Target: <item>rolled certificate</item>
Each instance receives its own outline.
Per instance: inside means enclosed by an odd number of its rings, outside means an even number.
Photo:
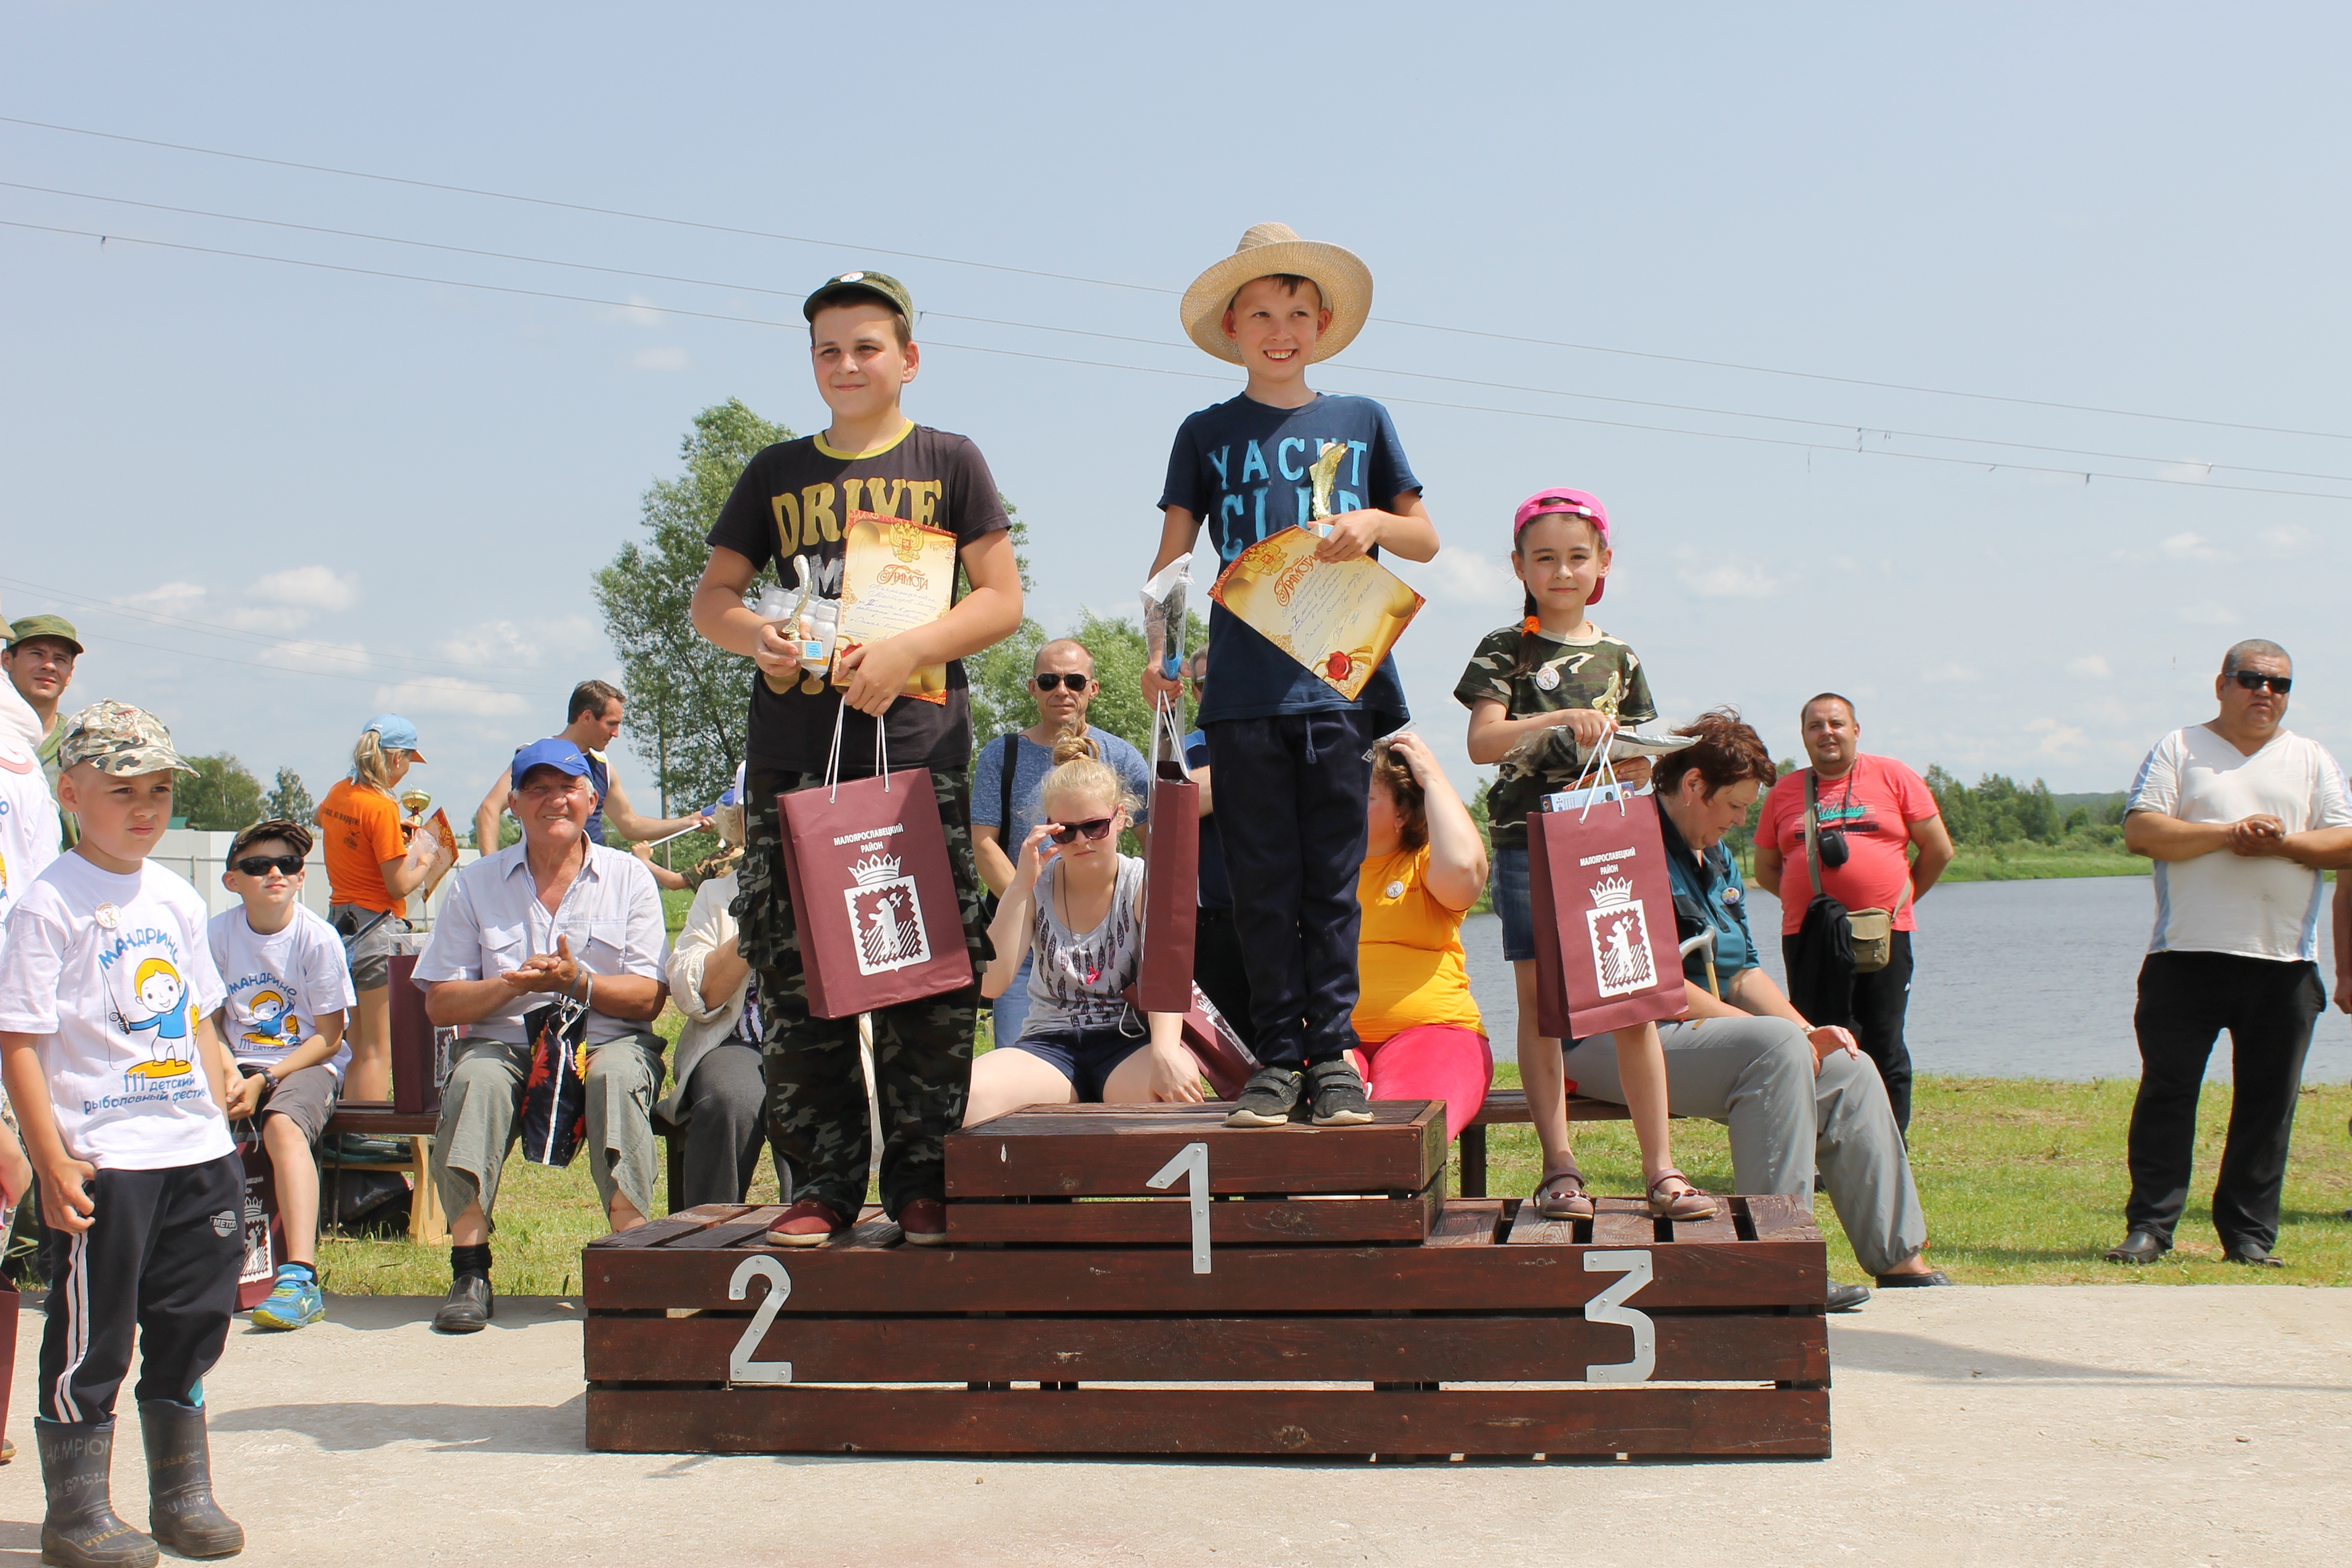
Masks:
[[[1178,679],[1183,665],[1187,592],[1190,584],[1190,552],[1174,559],[1149,580],[1142,589],[1143,627],[1149,662],[1165,679]]]

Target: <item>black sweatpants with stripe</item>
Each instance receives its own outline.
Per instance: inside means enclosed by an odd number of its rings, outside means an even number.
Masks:
[[[39,1363],[38,1415],[60,1422],[104,1421],[110,1416],[138,1336],[142,1361],[136,1399],[202,1403],[196,1386],[222,1352],[236,1300],[244,1248],[242,1164],[235,1154],[197,1164],[150,1170],[100,1169],[88,1184],[95,1212],[92,1226],[77,1236],[44,1226],[42,1237],[52,1284]]]

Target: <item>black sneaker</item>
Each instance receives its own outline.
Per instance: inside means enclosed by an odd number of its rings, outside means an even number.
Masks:
[[[1276,1127],[1288,1123],[1304,1093],[1304,1079],[1297,1070],[1265,1066],[1249,1079],[1224,1124],[1230,1127]]]
[[[1307,1068],[1305,1079],[1312,1100],[1312,1121],[1318,1126],[1361,1125],[1374,1121],[1361,1078],[1353,1064],[1343,1056]]]
[[[482,1331],[494,1314],[494,1294],[489,1279],[482,1275],[468,1273],[457,1277],[445,1304],[436,1311],[432,1322],[433,1330],[446,1333],[468,1333]]]

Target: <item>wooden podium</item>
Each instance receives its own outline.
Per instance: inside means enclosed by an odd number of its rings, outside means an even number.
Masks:
[[[1226,1130],[1223,1106],[1031,1108],[951,1135],[947,1142],[949,1244],[918,1248],[872,1209],[851,1233],[816,1248],[764,1246],[776,1207],[705,1206],[591,1243],[583,1254],[588,1447],[613,1451],[1584,1456],[1658,1455],[1825,1457],[1830,1450],[1824,1243],[1796,1199],[1732,1197],[1714,1221],[1673,1226],[1628,1199],[1603,1199],[1592,1222],[1546,1222],[1514,1200],[1444,1200],[1444,1116],[1433,1102],[1381,1102],[1368,1127]]]

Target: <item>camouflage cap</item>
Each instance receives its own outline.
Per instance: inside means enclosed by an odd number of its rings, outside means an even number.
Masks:
[[[168,770],[196,773],[173,748],[169,730],[158,718],[134,706],[103,700],[69,717],[63,725],[58,746],[58,767],[66,770],[88,762],[110,776],[136,776]]]

